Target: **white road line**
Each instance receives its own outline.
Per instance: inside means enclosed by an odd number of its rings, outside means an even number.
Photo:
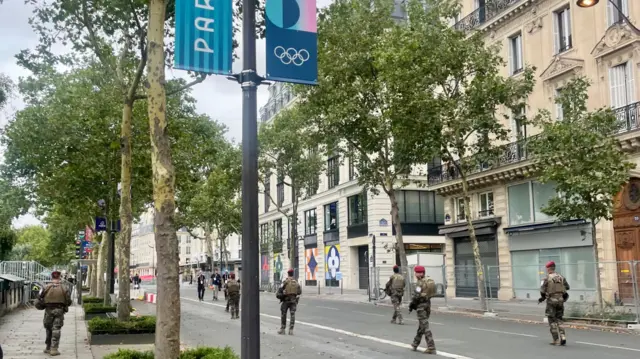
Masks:
[[[490,332],[502,334],[511,335],[521,336],[528,337],[536,338],[537,337],[536,335],[532,335],[519,333],[509,332],[501,331],[486,329],[471,327],[469,327],[469,329],[474,330]]]
[[[612,349],[617,349],[631,351],[640,352],[640,349],[630,348],[624,347],[599,344],[594,343],[577,341],[574,343],[581,344],[595,346]]]
[[[412,347],[408,344],[375,337],[356,333],[340,329],[297,320],[296,324],[341,334],[357,338],[394,346],[407,349],[412,349]],[[440,356],[453,359],[474,359],[470,357],[459,355],[438,350],[437,353]],[[281,317],[260,313],[260,315],[267,318],[278,319]],[[220,307],[226,307],[223,305],[206,302],[201,302],[205,304]],[[190,298],[180,297],[183,299],[195,302],[200,302]]]
[[[323,306],[314,306],[317,308],[321,308],[325,309],[338,311],[340,309],[336,308]]]
[[[386,315],[375,313],[371,313],[360,311],[352,311],[350,312],[357,313],[358,313],[369,316],[370,315],[383,317]]]

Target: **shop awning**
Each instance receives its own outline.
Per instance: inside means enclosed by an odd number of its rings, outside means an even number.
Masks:
[[[521,225],[508,227],[504,228],[504,233],[513,233],[533,231],[537,230],[553,228],[557,228],[573,226],[579,226],[583,225],[587,223],[587,221],[582,219],[578,219],[578,220],[550,222],[533,224]]]
[[[493,218],[483,219],[471,221],[477,236],[496,234],[497,228],[501,223],[501,217],[497,217]],[[447,235],[452,238],[458,238],[469,237],[468,223],[458,223],[450,225],[439,226],[439,235]]]

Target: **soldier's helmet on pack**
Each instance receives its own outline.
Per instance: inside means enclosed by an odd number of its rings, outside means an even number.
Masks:
[[[422,266],[419,265],[415,267],[414,270],[415,273],[425,273],[425,268]]]
[[[230,276],[231,279],[235,279],[235,273],[231,273]]]
[[[289,276],[293,276],[294,274],[294,269],[292,268],[287,271],[287,272]]]
[[[394,265],[393,268],[393,272],[395,273],[399,273],[399,267],[396,265]]]
[[[61,275],[61,272],[57,270],[55,270],[51,272],[51,274],[52,278],[59,279]]]

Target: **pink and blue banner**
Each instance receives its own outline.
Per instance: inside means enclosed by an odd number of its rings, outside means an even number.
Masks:
[[[266,0],[266,79],[283,82],[317,85],[317,33],[316,0]]]

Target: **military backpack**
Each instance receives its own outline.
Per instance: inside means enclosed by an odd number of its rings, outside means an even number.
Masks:
[[[227,291],[229,295],[234,294],[238,294],[240,291],[240,287],[239,283],[235,280],[234,279],[230,279],[227,283],[226,285],[227,287]]]
[[[299,285],[295,279],[287,279],[285,283],[284,288],[283,294],[286,296],[294,295],[298,295]]]

